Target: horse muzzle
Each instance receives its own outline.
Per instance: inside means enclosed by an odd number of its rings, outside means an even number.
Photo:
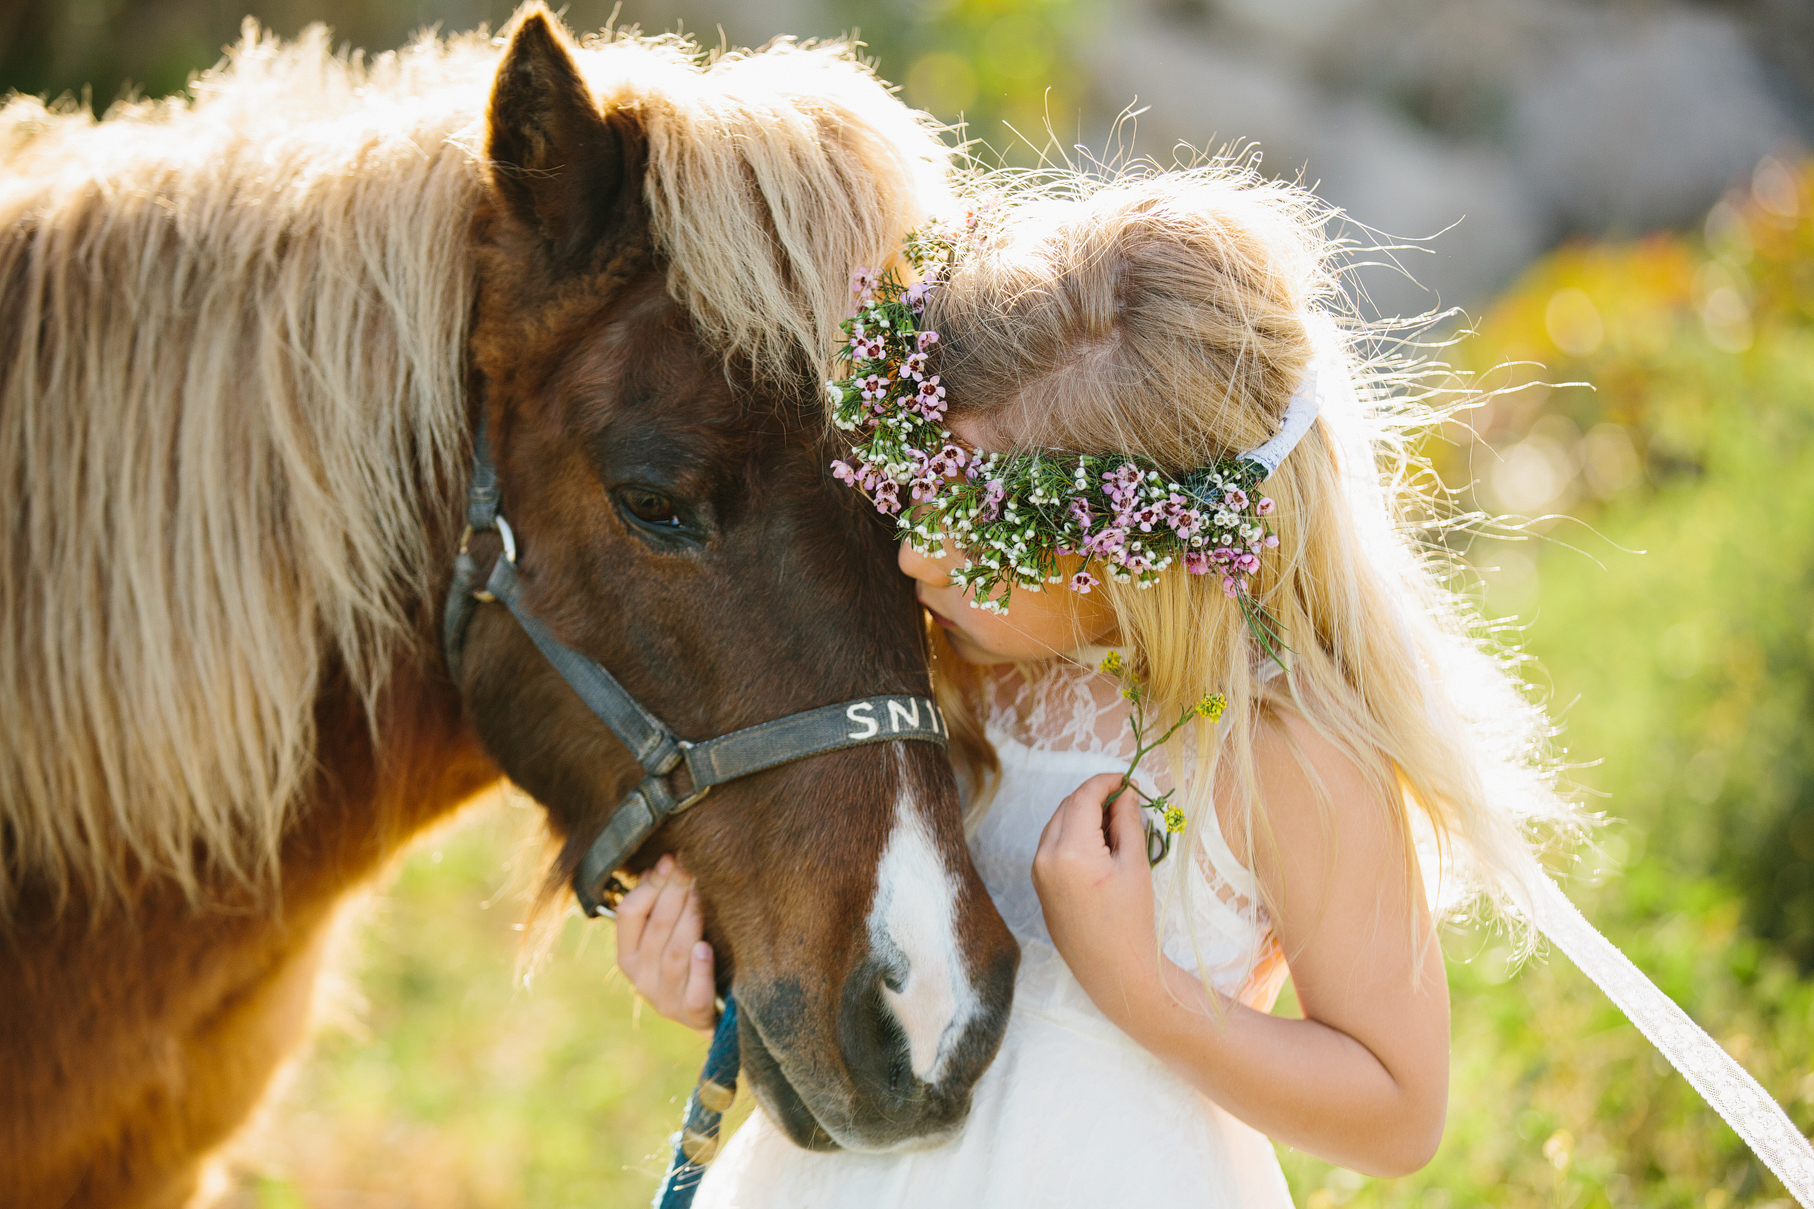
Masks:
[[[959,996],[939,987],[914,987],[915,972],[896,951],[873,952],[852,970],[839,994],[835,1014],[835,1045],[802,1034],[799,985],[787,979],[765,990],[739,988],[744,1073],[768,1116],[797,1144],[809,1149],[873,1152],[937,1146],[959,1133],[969,1113],[973,1087],[995,1055],[1006,1027],[1019,951],[1008,936]],[[955,1009],[939,1016],[939,1007],[947,1002]],[[937,981],[921,970],[917,976],[928,982]]]

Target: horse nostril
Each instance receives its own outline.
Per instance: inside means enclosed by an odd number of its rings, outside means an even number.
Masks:
[[[911,1048],[901,1022],[887,1001],[889,995],[899,995],[912,979],[905,963],[891,955],[880,960],[873,959],[852,973],[847,983],[839,1021],[840,1049],[860,1085],[892,1102],[889,1113],[898,1113],[904,1103],[919,1095]]]

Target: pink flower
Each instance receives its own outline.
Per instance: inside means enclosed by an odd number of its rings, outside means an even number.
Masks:
[[[1185,554],[1184,559],[1186,569],[1189,574],[1198,575],[1207,573],[1211,568],[1211,559],[1206,553],[1199,551],[1190,551]]]
[[[1140,471],[1131,463],[1125,463],[1120,468],[1103,476],[1104,490],[1116,503],[1125,505],[1133,502],[1134,492],[1140,480]]]
[[[881,399],[885,396],[889,382],[885,376],[875,374],[871,374],[858,381],[862,399],[866,401],[872,401]]]
[[[1222,505],[1227,508],[1238,512],[1246,508],[1249,502],[1247,494],[1236,488],[1227,491],[1223,496]]]
[[[1093,514],[1087,502],[1081,498],[1073,498],[1069,507],[1069,514],[1077,523],[1080,529],[1087,531],[1093,519]]]
[[[851,287],[853,294],[860,296],[867,296],[873,289],[878,281],[878,276],[875,270],[867,268],[859,268],[853,272],[851,279]]]
[[[901,506],[898,496],[899,486],[892,480],[883,480],[875,486],[872,498],[878,511],[890,515],[899,513]]]
[[[1187,541],[1196,533],[1202,522],[1201,514],[1191,506],[1186,498],[1176,493],[1172,493],[1166,503],[1160,506],[1164,518],[1167,524],[1178,537]]]
[[[1089,593],[1092,588],[1099,585],[1100,581],[1086,570],[1079,570],[1070,578],[1069,586],[1073,591],[1083,594]]]
[[[857,486],[857,475],[855,469],[847,463],[841,460],[834,460],[830,467],[835,478],[850,486]]]
[[[1250,575],[1255,573],[1259,570],[1260,564],[1258,559],[1253,553],[1241,553],[1235,559],[1235,565],[1240,572]]]
[[[871,338],[859,336],[852,338],[851,345],[853,360],[876,360],[882,357],[884,349],[882,341],[878,338]]]
[[[1148,506],[1133,513],[1130,519],[1142,532],[1151,532],[1154,525],[1160,522],[1164,515],[1161,509],[1155,506]]]
[[[1256,515],[1262,517],[1271,515],[1275,510],[1276,505],[1272,499],[1268,497],[1262,497],[1257,503],[1254,510]]]
[[[1266,548],[1277,548],[1280,540],[1276,534],[1267,534],[1264,540],[1264,544]]]
[[[999,479],[989,480],[986,485],[979,515],[980,519],[990,521],[997,519],[1002,501],[1005,497],[1005,483]]]
[[[911,286],[905,291],[904,298],[905,302],[916,314],[923,310],[926,300],[937,284],[937,280],[924,280]]]
[[[956,475],[964,466],[967,460],[967,454],[956,445],[946,444],[939,452],[927,460],[926,471],[942,478]]]
[[[1225,546],[1219,546],[1213,552],[1212,557],[1215,563],[1225,567],[1233,563],[1237,552],[1232,548]]]
[[[925,353],[917,352],[908,356],[903,364],[904,372],[916,380],[921,379],[929,366],[929,356]]]
[[[1113,560],[1117,560],[1124,550],[1127,534],[1124,528],[1110,526],[1098,532],[1087,540],[1086,545],[1091,552]]]
[[[1223,581],[1223,589],[1226,597],[1232,597],[1236,596],[1239,589],[1237,582],[1233,577],[1225,577]]]
[[[929,351],[931,347],[939,341],[939,334],[935,331],[928,330],[917,333],[916,342],[918,351],[923,352]]]
[[[939,384],[940,380],[939,375],[934,375],[921,381],[918,387],[917,398],[918,407],[922,415],[929,420],[937,420],[946,412],[945,389]]]

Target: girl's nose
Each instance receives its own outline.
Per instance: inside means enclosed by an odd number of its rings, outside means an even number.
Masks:
[[[901,571],[910,578],[929,586],[941,588],[949,585],[948,564],[934,559],[917,551],[906,541],[899,546],[898,563]]]

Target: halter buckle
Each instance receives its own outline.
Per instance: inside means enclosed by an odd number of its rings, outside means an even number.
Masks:
[[[499,534],[503,544],[503,557],[514,566],[517,561],[517,549],[512,528],[502,514],[493,517],[493,526]],[[464,528],[460,538],[457,555],[467,555],[470,540],[475,532],[474,526],[469,523]],[[490,591],[480,588],[472,592],[473,599],[486,603],[494,602],[496,598]]]

